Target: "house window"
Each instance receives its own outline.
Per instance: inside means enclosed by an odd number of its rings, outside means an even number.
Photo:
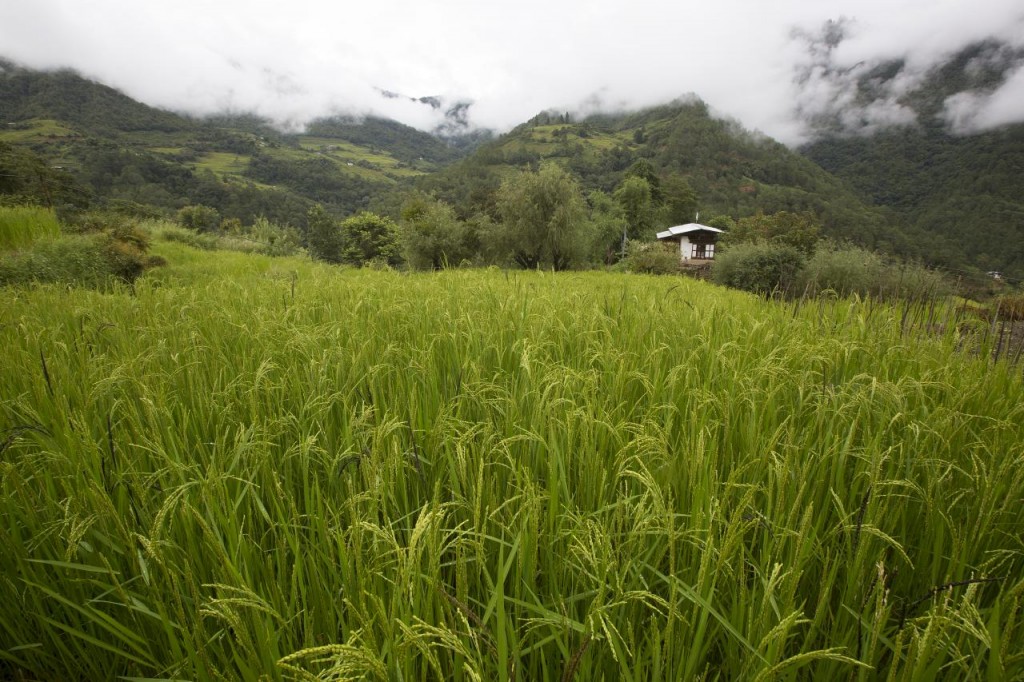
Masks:
[[[691,259],[713,259],[714,255],[714,244],[692,244],[691,249]]]

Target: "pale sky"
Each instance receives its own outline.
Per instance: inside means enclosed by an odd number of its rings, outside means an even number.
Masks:
[[[437,114],[419,103],[381,98],[379,89],[415,96],[440,95],[448,101],[472,100],[471,120],[476,125],[505,130],[546,109],[582,111],[631,108],[662,103],[693,93],[705,100],[715,112],[788,143],[799,143],[808,134],[798,116],[838,111],[860,128],[907,122],[912,116],[896,99],[933,65],[969,43],[991,38],[1024,50],[1024,4],[1019,0],[655,0],[517,0],[378,0],[366,2],[299,0],[0,0],[0,55],[33,68],[71,67],[150,105],[198,114],[230,110],[256,113],[293,127],[332,113],[385,115],[427,130],[439,122]],[[1017,58],[1004,85],[994,92],[964,92],[946,103],[949,126],[964,132],[1024,119],[1024,62]],[[903,76],[878,100],[852,111],[851,86],[859,71],[894,57],[908,61]],[[808,36],[819,34],[825,21],[843,19],[847,37],[834,50],[813,49]]]

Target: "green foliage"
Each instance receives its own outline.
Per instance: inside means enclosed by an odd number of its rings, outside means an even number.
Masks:
[[[546,680],[998,680],[1023,676],[1021,603],[1024,571],[1018,529],[1024,526],[1024,384],[1019,367],[962,349],[957,327],[914,331],[904,321],[931,307],[829,300],[782,306],[687,279],[615,274],[456,270],[412,276],[330,268],[308,261],[198,251],[160,242],[173,267],[145,275],[130,296],[42,286],[7,297],[0,309],[0,547],[0,678],[14,680],[207,679]]]
[[[592,238],[588,261],[592,263],[612,264],[618,260],[624,249],[624,241],[627,236],[627,222],[622,208],[612,197],[596,189],[587,195],[587,200],[590,207],[591,232]]]
[[[716,255],[712,268],[712,280],[719,284],[767,296],[779,294],[793,293],[805,258],[802,252],[787,244],[744,242],[736,244]]]
[[[103,287],[112,280],[112,273],[107,258],[107,239],[96,235],[69,235],[61,238],[38,242],[28,249],[0,255],[0,285],[5,286],[39,283],[64,283],[90,287]]]
[[[259,243],[258,253],[273,256],[286,256],[298,253],[301,247],[302,237],[298,230],[290,227],[277,225],[269,220],[264,216],[260,215],[256,219],[251,227],[243,231],[246,237]]]
[[[177,219],[180,224],[185,227],[200,232],[213,232],[218,230],[221,224],[222,220],[221,216],[218,210],[212,207],[200,205],[192,205],[181,208],[177,214]]]
[[[426,197],[415,197],[406,203],[402,211],[402,239],[405,258],[411,267],[418,269],[439,269],[457,265],[474,257],[479,246],[475,231],[467,224],[460,220],[449,205]]]
[[[158,110],[135,101],[114,89],[88,80],[69,70],[39,72],[9,65],[0,69],[0,121],[22,121],[30,119],[58,119],[98,134],[127,131],[156,130],[166,132],[190,130],[194,124],[187,119],[169,112]]]
[[[672,274],[677,274],[682,270],[678,250],[660,242],[651,242],[629,241],[627,247],[624,262],[625,269],[630,272],[661,275]]]
[[[51,209],[34,206],[14,206],[8,207],[0,206],[0,251],[30,247],[36,240],[56,238],[60,233],[60,229],[55,212]]]
[[[316,136],[338,138],[374,148],[386,149],[397,158],[409,164],[416,164],[425,161],[436,163],[449,162],[458,158],[461,154],[458,150],[429,134],[393,120],[379,118],[373,116],[357,119],[340,117],[321,119],[310,123],[307,130],[308,135]]]
[[[340,238],[341,260],[346,263],[360,267],[367,264],[379,264],[394,266],[402,262],[398,227],[391,219],[368,212],[361,212],[342,221],[338,227]]]
[[[739,218],[762,212],[810,213],[818,217],[822,235],[850,240],[867,247],[890,252],[910,253],[918,238],[892,227],[883,212],[867,205],[849,186],[777,142],[742,130],[738,125],[712,117],[703,102],[682,101],[625,115],[596,115],[579,122],[562,122],[559,117],[542,117],[480,147],[472,156],[419,181],[420,187],[449,202],[462,217],[485,211],[496,217],[491,193],[500,176],[526,163],[534,167],[542,160],[552,160],[574,175],[584,191],[614,192],[629,177],[659,184],[652,192],[649,220],[643,208],[632,207],[640,217],[640,233],[693,221],[698,205],[703,215],[727,215]],[[634,139],[635,132],[642,129],[641,142]]]
[[[155,231],[155,236],[161,240],[180,243],[202,250],[213,250],[217,249],[218,237],[211,233],[198,233],[193,230],[176,226],[166,225]]]
[[[22,148],[0,141],[0,203],[9,204],[37,204],[45,206],[58,207],[67,205],[80,207],[88,204],[88,193],[65,169],[53,167],[37,154],[30,150]]]
[[[489,237],[489,247],[524,268],[550,267],[556,270],[564,270],[578,261],[587,241],[586,209],[579,186],[569,174],[554,164],[543,164],[538,172],[521,171],[507,178],[499,188],[496,203],[502,223]]]
[[[790,246],[807,256],[813,253],[821,233],[820,223],[812,213],[792,213],[785,211],[767,215],[759,211],[752,216],[739,219],[722,237],[721,241],[723,248],[727,249],[733,245],[744,243],[764,243]]]
[[[899,299],[916,300],[933,299],[948,293],[949,287],[940,274],[915,264],[890,262],[875,253],[856,246],[827,243],[818,248],[808,260],[799,278],[798,289],[813,296],[829,290],[841,296],[855,295],[884,299]]]
[[[694,222],[698,206],[698,196],[685,177],[678,175],[669,175],[662,182],[662,190],[665,195],[661,222],[666,226],[683,224]]]
[[[628,176],[615,192],[614,196],[621,208],[628,226],[627,234],[630,239],[651,239],[654,235],[654,215],[655,205],[652,195],[652,189],[648,181],[642,177]]]
[[[342,262],[343,239],[337,221],[330,216],[322,205],[317,204],[308,210],[307,217],[307,228],[306,239],[307,251],[312,258],[330,263],[337,264]]]
[[[261,215],[251,227],[243,227],[236,234],[226,234],[202,233],[163,221],[153,221],[145,227],[158,238],[164,241],[184,244],[200,250],[224,250],[260,254],[270,256],[286,256],[298,253],[301,248],[302,236],[295,228],[282,227],[272,223]]]
[[[636,161],[626,169],[624,176],[624,182],[632,178],[637,178],[642,179],[647,183],[651,202],[656,206],[660,206],[664,203],[665,195],[661,186],[661,181],[655,169],[649,160],[642,158]]]
[[[300,158],[281,157],[267,153],[255,155],[245,173],[248,178],[271,185],[282,185],[316,202],[332,204],[350,210],[365,206],[371,195],[390,187],[390,183],[372,182],[355,173],[341,170],[336,162],[324,157]]]
[[[138,229],[137,223],[125,217],[103,213],[88,213],[80,216],[76,222],[67,226],[68,235],[51,234],[19,249],[0,256],[0,285],[21,285],[33,283],[63,283],[88,287],[105,287],[114,281],[132,284],[144,271],[150,263],[146,255],[149,245],[149,236]],[[43,216],[53,220],[52,211],[47,211]]]
[[[856,189],[865,200],[887,208],[897,231],[909,237],[900,246],[902,254],[950,269],[998,270],[1013,278],[1024,278],[1024,195],[1021,184],[1021,160],[1024,156],[1024,125],[1017,123],[982,132],[950,131],[943,115],[946,98],[960,92],[987,92],[1008,75],[997,68],[1007,69],[1014,61],[995,58],[991,45],[975,44],[952,56],[942,68],[934,69],[901,102],[915,110],[919,124],[878,131],[871,135],[848,135],[839,130],[823,130],[819,137],[800,151]],[[887,85],[880,77],[874,83]]]

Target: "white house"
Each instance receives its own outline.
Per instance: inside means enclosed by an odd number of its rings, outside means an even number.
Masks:
[[[657,240],[664,242],[678,242],[680,258],[683,262],[693,261],[705,261],[714,259],[715,245],[719,235],[725,232],[720,229],[696,223],[689,223],[684,225],[674,226],[657,233]]]

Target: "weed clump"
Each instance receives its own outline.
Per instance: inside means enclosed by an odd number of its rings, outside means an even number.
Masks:
[[[19,239],[11,241],[22,245],[0,255],[0,285],[21,285],[33,283],[60,283],[97,288],[101,288],[115,281],[131,284],[152,264],[148,259],[149,237],[139,229],[134,220],[123,216],[96,212],[78,215],[61,230],[51,209],[30,207],[18,214],[22,220]]]

